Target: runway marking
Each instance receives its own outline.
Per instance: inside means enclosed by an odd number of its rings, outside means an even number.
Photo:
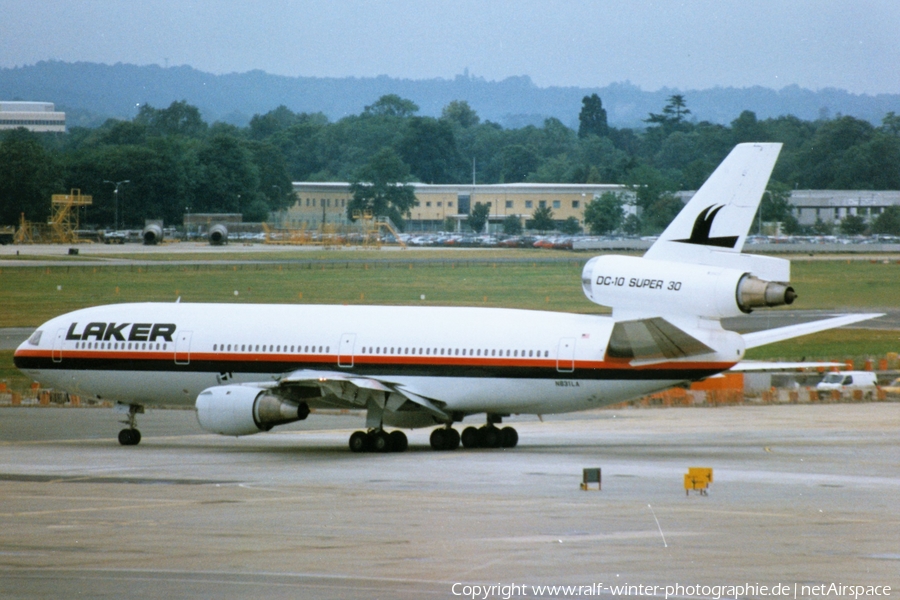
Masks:
[[[570,543],[582,541],[594,541],[623,540],[655,538],[659,532],[650,531],[629,531],[571,536],[549,535],[551,534],[529,536],[494,538],[479,538],[479,541],[486,542],[529,543],[558,543],[562,541]],[[682,531],[678,532],[670,532],[670,536],[686,537],[704,535],[699,532]]]
[[[656,516],[655,512],[650,504],[648,504],[648,509],[649,507],[659,530],[659,532],[661,536],[665,547],[667,548],[668,546],[666,541],[658,519]]]
[[[126,581],[158,581],[247,585],[257,586],[262,585],[282,587],[318,587],[330,589],[341,588],[356,590],[384,591],[384,587],[376,587],[371,584],[431,585],[444,587],[452,585],[453,581],[389,577],[368,576],[347,574],[270,572],[258,571],[184,571],[168,569],[99,568],[83,567],[55,567],[50,569],[38,568],[0,566],[0,571],[24,578],[45,578],[50,574],[57,573],[67,578],[73,577],[103,579]],[[326,581],[348,582],[343,586],[288,581],[278,582],[277,578],[288,580],[318,579]],[[416,593],[438,594],[446,598],[446,588],[439,592],[415,589]],[[371,587],[361,587],[353,582],[369,582]]]

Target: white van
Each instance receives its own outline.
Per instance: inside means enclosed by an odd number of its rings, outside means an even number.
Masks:
[[[833,372],[826,374],[822,381],[816,387],[820,399],[825,399],[831,396],[832,391],[837,390],[841,392],[842,396],[847,395],[852,395],[855,390],[861,390],[865,400],[874,400],[877,390],[877,380],[874,372],[864,371],[847,371],[843,372]]]

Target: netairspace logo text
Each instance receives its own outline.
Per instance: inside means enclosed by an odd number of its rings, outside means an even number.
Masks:
[[[665,598],[698,598],[715,600],[753,596],[758,597],[797,598],[822,597],[851,598],[855,600],[870,597],[888,597],[891,593],[891,586],[845,585],[841,583],[774,585],[749,584],[735,585],[716,585],[678,584],[662,586],[658,585],[605,585],[601,583],[586,585],[558,585],[494,584],[486,585],[454,583],[450,591],[455,596],[477,600],[499,598],[505,600],[522,597],[590,597],[603,595],[618,596],[648,596]]]

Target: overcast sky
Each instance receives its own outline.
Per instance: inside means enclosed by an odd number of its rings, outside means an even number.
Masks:
[[[113,63],[186,65],[217,74],[258,69],[274,74],[335,77],[384,75],[409,79],[451,78],[464,72],[490,80],[526,74],[539,86],[599,87],[626,80],[648,91],[661,88],[700,89],[718,86],[762,86],[779,89],[792,83],[815,90],[831,86],[857,93],[900,93],[900,0],[709,0],[687,1],[642,0],[546,1],[522,0],[382,0],[378,1],[222,0],[0,0],[0,67],[24,66],[48,59]]]

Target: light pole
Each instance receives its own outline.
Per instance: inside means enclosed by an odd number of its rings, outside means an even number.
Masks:
[[[114,230],[118,232],[118,198],[119,188],[121,185],[130,183],[130,180],[126,180],[115,182],[108,180],[104,180],[104,183],[108,183],[115,186],[114,192],[115,202],[115,217]]]

